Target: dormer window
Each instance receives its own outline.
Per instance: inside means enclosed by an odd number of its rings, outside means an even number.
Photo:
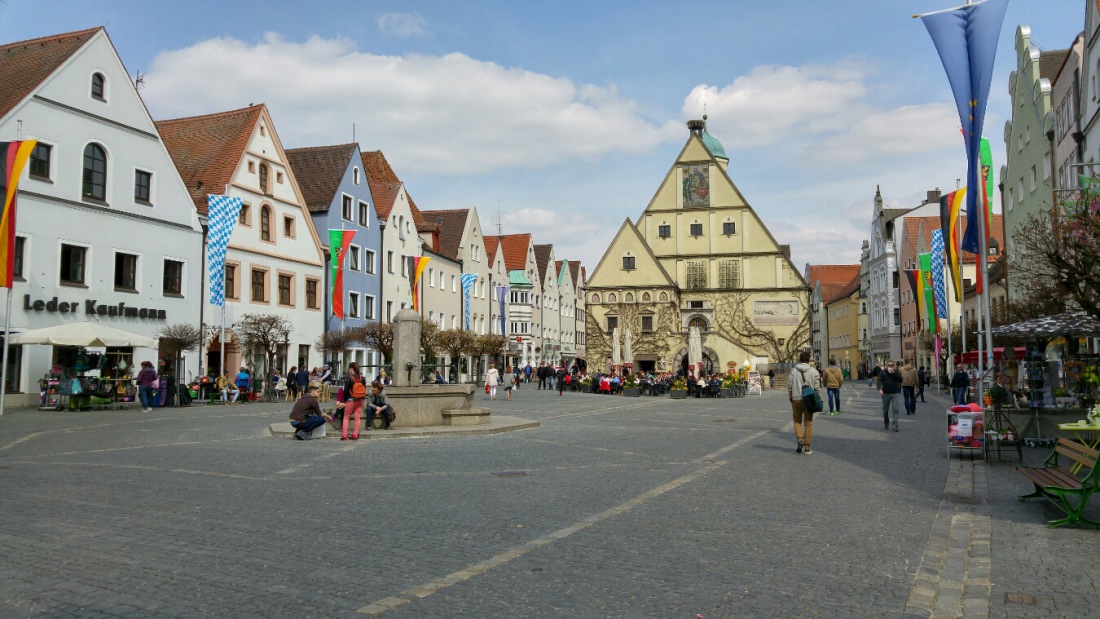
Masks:
[[[105,84],[106,80],[104,74],[97,72],[92,75],[91,82],[91,95],[92,97],[101,101],[105,101]]]

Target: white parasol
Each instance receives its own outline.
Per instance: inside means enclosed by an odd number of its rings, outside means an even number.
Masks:
[[[628,328],[625,333],[624,352],[624,363],[633,366],[632,335],[632,331]]]
[[[689,330],[688,353],[689,369],[697,378],[702,365],[702,350],[701,335],[698,326],[691,326]]]
[[[618,327],[613,328],[612,341],[612,368],[613,370],[621,364],[621,353]]]
[[[11,336],[11,344],[32,344],[62,346],[101,347],[132,347],[157,348],[159,343],[155,339],[114,328],[99,322],[81,321],[22,332]]]

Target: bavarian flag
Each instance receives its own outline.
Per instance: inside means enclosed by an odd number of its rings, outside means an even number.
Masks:
[[[0,218],[0,287],[11,288],[13,284],[16,236],[16,203],[18,183],[24,167],[37,143],[36,139],[22,141],[0,142],[0,196],[3,196],[3,209]]]

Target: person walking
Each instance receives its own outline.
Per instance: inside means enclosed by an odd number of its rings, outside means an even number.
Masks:
[[[337,406],[343,409],[341,440],[358,440],[362,414],[368,394],[368,387],[366,379],[362,374],[358,363],[350,362],[344,382],[342,393],[343,400],[339,402]],[[354,420],[353,433],[348,435],[348,422],[353,416]]]
[[[887,361],[885,367],[878,373],[878,390],[882,400],[882,405],[884,426],[886,430],[894,429],[895,433],[899,431],[899,422],[900,410],[902,405],[901,388],[902,379],[900,373],[895,371],[895,361]]]
[[[770,368],[767,374],[769,381],[768,389],[774,389],[775,375],[774,369]]]
[[[300,397],[306,394],[308,386],[311,381],[310,372],[303,366],[298,369],[298,371],[292,375],[294,376],[287,376],[288,382],[292,381],[296,384],[298,397]]]
[[[490,400],[495,400],[498,384],[500,381],[500,375],[493,362],[490,362],[489,368],[486,375],[485,383],[489,390]]]
[[[809,364],[810,354],[807,350],[799,353],[799,361],[788,374],[787,386],[789,399],[791,404],[797,445],[796,454],[812,455],[813,451],[811,447],[813,413],[806,410],[802,395],[803,386],[809,385],[815,390],[819,390],[821,386],[821,377],[818,371]]]
[[[969,377],[962,367],[958,367],[952,379],[951,386],[953,390],[954,400],[955,404],[960,405],[967,404],[967,394],[970,383]]]
[[[157,374],[150,361],[142,361],[140,370],[136,378],[139,400],[142,406],[142,412],[151,412],[152,410],[154,397],[153,396],[154,385],[157,380]]]
[[[842,372],[838,367],[835,359],[830,359],[829,366],[825,372],[824,381],[827,392],[829,404],[829,415],[833,416],[841,414],[840,388],[842,387],[844,380]]]
[[[908,359],[900,370],[902,382],[902,390],[906,415],[911,415],[915,414],[916,408],[916,389],[918,382],[918,371]]]
[[[512,393],[518,382],[518,374],[510,367],[506,367],[505,372],[504,385],[505,383],[506,401],[512,401]]]
[[[561,397],[565,388],[566,384],[565,378],[567,375],[565,368],[563,366],[557,370],[556,376],[559,394],[559,397]]]

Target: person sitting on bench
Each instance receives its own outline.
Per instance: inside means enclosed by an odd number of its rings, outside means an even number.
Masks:
[[[235,386],[231,373],[227,371],[224,375],[220,376],[216,379],[216,388],[220,392],[221,402],[229,404],[235,403],[241,391]]]
[[[383,392],[383,387],[382,383],[378,381],[374,381],[371,386],[371,394],[366,405],[366,430],[371,432],[375,416],[377,415],[383,420],[383,429],[387,430],[391,429],[391,423],[393,407],[388,398]]]

